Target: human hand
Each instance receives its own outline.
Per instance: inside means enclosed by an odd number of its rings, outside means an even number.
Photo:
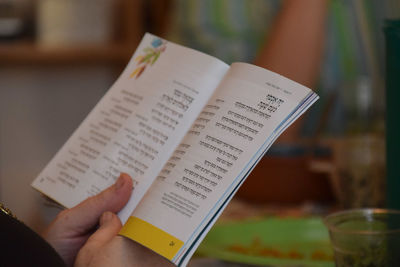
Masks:
[[[97,195],[89,198],[73,208],[65,210],[59,213],[55,220],[51,223],[43,235],[44,239],[52,245],[68,266],[72,266],[79,251],[89,238],[94,231],[99,222],[99,218],[101,217],[100,223],[101,225],[99,230],[112,226],[106,223],[111,216],[114,227],[117,221],[121,226],[121,223],[115,213],[122,209],[128,201],[131,195],[133,185],[132,180],[128,174],[121,174],[116,183]],[[119,230],[113,232],[115,237]],[[114,230],[118,228],[113,227]]]
[[[149,249],[125,237],[117,235],[122,226],[117,216],[111,212],[107,212],[100,218],[100,227],[88,240],[79,252],[75,262],[74,267],[105,267],[114,266],[135,267],[150,266],[154,267],[161,266],[168,266],[175,267],[172,263]]]

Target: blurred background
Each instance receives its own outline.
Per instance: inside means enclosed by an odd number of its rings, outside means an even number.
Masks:
[[[274,28],[275,22],[284,8],[284,1],[273,0],[191,1],[172,0],[168,1],[92,0],[0,0],[0,200],[28,225],[39,231],[52,219],[58,210],[54,208],[29,186],[33,180],[116,79],[129,60],[142,36],[147,31],[183,45],[191,47],[215,56],[229,63],[236,61],[253,62]],[[248,211],[243,205],[270,207],[281,211],[281,207],[300,208],[300,212],[311,205],[314,210],[370,206],[381,207],[386,206],[385,97],[385,20],[400,18],[400,1],[346,0],[327,1],[327,10],[323,20],[322,50],[315,81],[311,86],[322,98],[303,119],[298,138],[292,142],[275,144],[238,193],[239,210]]]

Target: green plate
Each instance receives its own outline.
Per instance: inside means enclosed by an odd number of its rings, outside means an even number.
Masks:
[[[334,267],[333,255],[333,251],[330,244],[328,231],[320,218],[272,218],[254,221],[245,221],[217,224],[213,227],[197,250],[197,255],[235,262],[258,265],[287,266],[328,267]]]

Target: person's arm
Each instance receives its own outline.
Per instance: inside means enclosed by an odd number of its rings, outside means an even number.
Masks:
[[[262,49],[254,62],[255,64],[285,76],[301,84],[312,88],[316,82],[320,72],[321,59],[325,36],[325,25],[328,2],[327,0],[286,0],[283,4],[282,8]],[[299,123],[291,126],[279,140],[285,142],[291,142],[297,138]]]

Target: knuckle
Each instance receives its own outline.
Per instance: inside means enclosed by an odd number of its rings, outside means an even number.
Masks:
[[[99,207],[103,207],[108,201],[107,194],[109,192],[105,191],[97,195],[90,197],[89,200],[94,206]]]
[[[57,221],[67,221],[69,217],[69,209],[65,209],[58,213],[55,219]]]

